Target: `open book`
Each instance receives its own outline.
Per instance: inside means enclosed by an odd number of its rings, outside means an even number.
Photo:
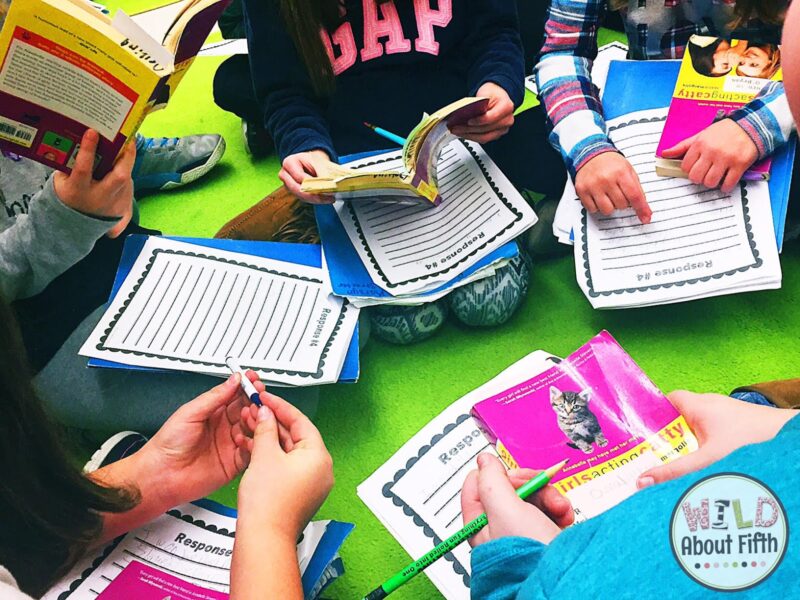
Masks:
[[[463,124],[485,112],[488,102],[487,98],[464,98],[424,117],[407,138],[403,148],[403,159],[401,168],[383,168],[379,165],[373,168],[355,170],[331,163],[325,171],[305,180],[302,186],[304,192],[315,194],[336,194],[338,199],[375,198],[379,189],[381,199],[387,199],[414,202],[430,203],[436,206],[441,202],[437,169],[440,151],[455,138],[450,132],[451,127]]]
[[[137,131],[146,115],[166,104],[230,0],[187,0],[162,40],[155,40],[121,10],[112,19],[83,0],[14,0],[0,36],[0,148],[33,159],[53,168],[69,173],[73,167],[81,139],[87,128],[95,129],[101,136],[95,167],[95,177],[101,177],[110,170],[125,144]]]

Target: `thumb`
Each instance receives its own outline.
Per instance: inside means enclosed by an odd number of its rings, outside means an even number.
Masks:
[[[711,450],[707,446],[699,449],[694,452],[669,463],[648,470],[642,473],[637,480],[637,488],[642,489],[656,484],[663,483],[702,469],[714,462],[717,458]]]
[[[686,154],[686,153],[692,144],[695,140],[697,136],[696,135],[686,139],[674,146],[668,149],[666,149],[662,152],[663,158],[679,158]]]
[[[274,413],[267,406],[263,405],[258,410],[257,423],[253,438],[252,462],[259,461],[265,459],[260,457],[265,457],[281,450],[279,438],[278,424]]]
[[[487,514],[491,518],[492,514],[503,513],[512,505],[520,500],[506,470],[498,458],[488,454],[483,454],[478,457],[479,472],[478,477],[478,494]]]

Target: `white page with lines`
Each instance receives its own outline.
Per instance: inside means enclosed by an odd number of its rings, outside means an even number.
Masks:
[[[536,215],[526,202],[479,146],[457,139],[443,149],[438,165],[438,177],[442,202],[437,208],[426,205],[375,201],[337,202],[335,209],[350,239],[375,284],[394,295],[408,295],[435,288],[459,275],[486,255],[518,236],[536,223]],[[402,167],[399,151],[348,164],[352,168],[386,168],[396,164],[398,169]]]
[[[146,525],[113,542],[94,555],[88,556],[71,569],[68,574],[43,596],[42,600],[90,600],[95,598],[134,560],[204,588],[229,593],[231,559],[237,522],[235,518],[192,504],[186,504],[173,509]],[[327,521],[315,521],[307,526],[297,550],[301,573],[305,571],[327,527]]]
[[[746,182],[729,194],[692,183],[686,179],[660,177],[655,172],[655,152],[666,117],[666,108],[628,114],[609,122],[610,138],[636,169],[653,215],[651,224],[641,224],[632,209],[616,211],[611,216],[590,215],[581,209],[575,247],[576,269],[579,283],[595,307],[604,308],[664,303],[750,289],[779,288],[781,276],[769,201],[768,185],[764,182]]]
[[[172,369],[222,375],[230,374],[224,360],[233,355],[243,367],[255,370],[267,381],[293,385],[307,385],[334,382],[338,379],[358,317],[358,309],[332,294],[323,269],[208,248],[152,236],[147,241],[123,285],[81,351],[82,355],[138,366]]]
[[[453,534],[463,526],[460,504],[460,490],[468,473],[476,467],[476,456],[482,452],[497,453],[469,414],[473,405],[491,395],[496,394],[553,366],[553,355],[537,350],[515,363],[487,383],[454,402],[408,441],[385,463],[357,488],[358,495],[414,559],[429,551],[435,544]],[[465,543],[427,569],[425,573],[448,600],[469,600],[470,546]]]

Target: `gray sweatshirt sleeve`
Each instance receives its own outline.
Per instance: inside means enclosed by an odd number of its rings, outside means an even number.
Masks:
[[[120,219],[106,219],[89,216],[72,209],[61,202],[55,192],[52,175],[42,190],[32,198],[28,214],[16,217],[10,226],[0,232],[0,293],[8,302],[32,296],[40,292],[53,280],[89,254],[97,240],[110,230]]]

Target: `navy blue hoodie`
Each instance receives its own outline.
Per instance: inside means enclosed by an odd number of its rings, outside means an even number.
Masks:
[[[274,139],[280,159],[296,153],[318,149],[325,150],[331,157],[392,146],[362,125],[365,120],[404,136],[415,126],[425,112],[432,112],[456,100],[474,94],[487,81],[503,86],[517,107],[523,100],[524,59],[517,20],[516,0],[395,0],[380,5],[374,0],[341,0],[345,12],[342,23],[335,30],[322,33],[334,58],[335,88],[331,96],[323,99],[315,95],[303,60],[286,29],[276,0],[244,0],[251,66],[256,94],[263,111],[265,126]]]

